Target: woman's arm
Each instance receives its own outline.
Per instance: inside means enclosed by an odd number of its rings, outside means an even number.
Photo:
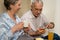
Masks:
[[[12,38],[13,37],[13,33],[11,32],[12,31],[7,29],[7,25],[3,24],[0,24],[0,40],[8,40]]]

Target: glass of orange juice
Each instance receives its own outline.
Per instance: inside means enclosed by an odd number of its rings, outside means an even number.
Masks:
[[[54,33],[52,31],[54,30],[49,29],[48,36],[48,40],[53,40],[54,36]]]

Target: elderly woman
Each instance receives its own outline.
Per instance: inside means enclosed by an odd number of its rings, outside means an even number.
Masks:
[[[21,0],[4,0],[4,5],[6,9],[6,12],[1,15],[0,20],[0,40],[17,40],[18,36],[24,35],[23,34],[23,29],[22,31],[23,27],[23,21],[22,23],[19,17],[15,15],[16,13],[20,8],[21,4]]]

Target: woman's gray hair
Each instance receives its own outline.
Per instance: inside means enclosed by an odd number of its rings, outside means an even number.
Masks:
[[[31,0],[31,4],[35,3],[36,2],[42,3],[43,5],[43,1],[41,0]]]

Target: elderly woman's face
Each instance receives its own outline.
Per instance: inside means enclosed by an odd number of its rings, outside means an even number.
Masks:
[[[15,5],[11,5],[11,10],[15,11],[16,13],[21,7],[21,0],[18,0],[16,4]]]

